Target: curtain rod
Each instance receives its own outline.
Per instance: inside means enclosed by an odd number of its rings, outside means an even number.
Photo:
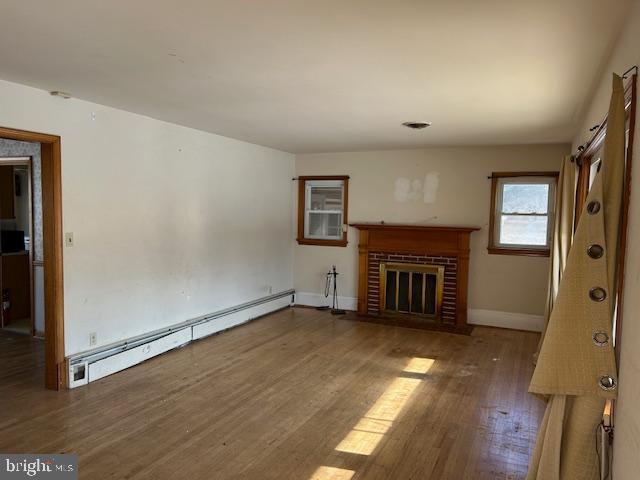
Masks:
[[[623,79],[627,79],[628,78],[628,74],[632,71],[635,70],[635,75],[639,74],[638,73],[638,67],[639,66],[635,65],[633,66],[623,73],[622,77]]]
[[[320,176],[315,176],[313,177],[317,177],[318,180],[330,180],[334,178],[328,178],[329,177],[337,177],[335,176],[330,176],[332,175],[326,176],[318,175]],[[346,175],[348,176],[338,176],[341,177],[340,179],[344,178],[349,179],[350,179],[350,176]],[[295,181],[299,180],[299,177],[294,177],[290,180]],[[327,177],[327,178],[323,178],[323,177]]]
[[[584,150],[588,148],[593,141],[595,137],[597,137],[601,129],[606,123],[606,116],[604,121],[591,127],[588,131],[593,132],[591,138],[583,144],[577,147],[577,151],[572,155],[572,161],[577,163],[577,165],[580,165],[581,156]],[[629,78],[629,74],[634,71],[634,76],[638,76],[638,65],[633,65],[622,74],[622,79],[624,80]]]

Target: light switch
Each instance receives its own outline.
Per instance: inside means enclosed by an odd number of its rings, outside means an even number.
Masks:
[[[74,243],[73,234],[73,232],[66,232],[64,238],[65,236],[65,246],[68,247],[73,247]]]

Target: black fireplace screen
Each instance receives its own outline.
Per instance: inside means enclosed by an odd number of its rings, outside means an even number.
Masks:
[[[443,293],[444,267],[435,265],[421,265],[401,263],[381,263],[380,268],[380,276],[382,297],[381,302],[382,311],[418,315],[433,317],[439,316]]]

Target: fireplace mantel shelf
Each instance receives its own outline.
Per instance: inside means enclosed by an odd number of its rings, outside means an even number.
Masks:
[[[375,223],[361,222],[359,223],[352,223],[348,225],[361,230],[384,229],[407,230],[418,230],[441,231],[464,232],[471,232],[480,230],[480,227],[449,226],[433,225],[411,224],[380,223]]]

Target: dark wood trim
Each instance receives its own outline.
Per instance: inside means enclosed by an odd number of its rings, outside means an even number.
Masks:
[[[44,274],[45,316],[45,388],[57,390],[67,387],[67,373],[64,352],[63,260],[62,253],[63,242],[62,223],[61,145],[61,140],[59,136],[0,127],[0,138],[41,143],[43,226]]]
[[[508,248],[488,247],[488,254],[509,255],[529,256],[534,257],[550,257],[550,249],[536,249],[514,248]]]
[[[525,172],[492,172],[490,179],[499,178],[525,177],[559,177],[559,171],[529,171]]]
[[[460,227],[454,226],[450,227],[446,226],[411,224],[373,223],[361,222],[363,223],[352,223],[348,225],[361,230],[418,230],[435,232],[440,231],[453,232],[466,232],[468,233],[480,230],[480,227]]]
[[[466,232],[458,232],[457,238],[458,242],[458,269],[456,277],[457,288],[456,295],[456,328],[462,328],[467,327],[468,305],[469,260],[470,256],[470,235],[473,230]]]
[[[497,191],[498,180],[502,178],[531,177],[551,177],[556,179],[556,188],[559,175],[559,171],[530,171],[528,172],[492,172],[490,177],[491,181],[490,216],[489,222],[488,243],[487,249],[489,254],[524,256],[539,257],[550,257],[550,249],[516,248],[508,248],[496,246],[495,237],[495,219]]]
[[[34,192],[33,188],[34,184],[33,169],[33,157],[30,156],[28,165],[29,171],[29,202],[30,224],[30,238],[29,261],[31,309],[31,336],[36,336],[36,329],[35,322],[36,318],[35,299],[35,272],[34,261],[35,257],[34,242],[34,227],[35,223],[34,206]]]
[[[299,176],[296,178],[300,181],[315,180],[349,180],[351,176],[345,175],[313,175],[309,176]]]
[[[297,236],[296,240],[298,244],[303,245],[328,246],[343,247],[348,245],[348,231],[343,231],[343,235],[341,240],[331,240],[313,239],[305,238],[304,234],[305,190],[305,185],[307,181],[320,180],[340,180],[344,182],[343,225],[348,225],[348,206],[349,176],[341,175],[321,175],[317,176],[301,176],[297,177],[298,183],[298,223]]]
[[[591,138],[587,143],[585,148],[575,157],[579,165],[585,158],[589,158],[589,164],[591,158],[603,145],[605,139],[608,116],[608,112],[599,124],[597,129]],[[632,103],[632,99],[634,95],[635,82],[632,76],[632,81],[625,86],[624,92],[625,110],[629,110]]]
[[[296,240],[299,245],[311,245],[330,246],[345,247],[349,243],[345,240],[330,240],[314,239],[310,239],[302,238],[298,237]]]
[[[616,326],[616,344],[615,349],[617,364],[620,365],[621,335],[622,331],[625,277],[625,271],[628,235],[628,219],[630,203],[632,170],[633,150],[635,135],[636,112],[637,96],[637,79],[638,75],[634,74],[630,82],[631,96],[629,107],[629,126],[628,143],[626,152],[625,175],[623,189],[622,212],[618,264],[618,302]]]
[[[493,248],[495,236],[495,220],[496,202],[498,179],[502,177],[500,177],[500,172],[493,172],[491,175],[491,188],[490,211],[489,225],[488,238],[488,246],[489,254],[493,253],[489,250]]]
[[[607,128],[608,112],[601,122],[590,140],[586,143],[586,147],[576,156],[575,161],[578,166],[578,173],[574,221],[574,232],[577,227],[580,216],[588,195],[589,191],[590,172],[591,164],[596,153],[603,147]],[[635,89],[635,81],[632,76],[632,81],[628,82],[624,90],[624,98],[625,110],[630,117],[632,107],[635,121],[635,101],[636,96]]]
[[[369,264],[368,259],[369,229],[361,229],[359,233],[359,241],[358,250],[359,248],[358,264],[359,268],[358,272],[358,312],[362,314],[367,312],[368,298],[368,286]]]

